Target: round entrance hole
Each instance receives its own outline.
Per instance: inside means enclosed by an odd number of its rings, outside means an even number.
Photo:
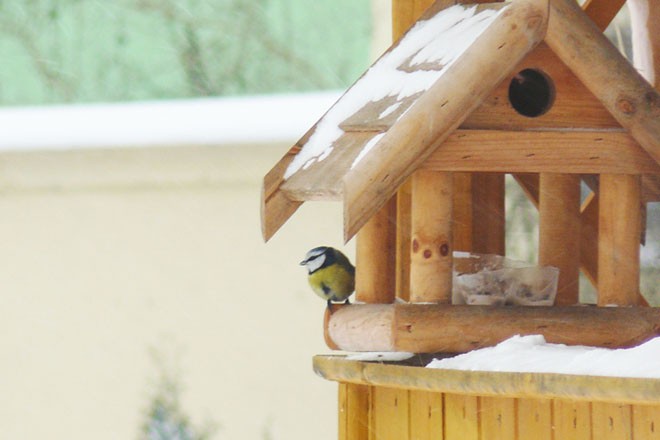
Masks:
[[[535,69],[524,69],[514,76],[509,85],[508,95],[510,103],[519,114],[529,117],[537,117],[546,113],[551,107],[554,101],[554,86],[551,79],[546,74],[539,70]]]

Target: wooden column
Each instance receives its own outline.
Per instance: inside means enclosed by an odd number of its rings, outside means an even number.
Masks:
[[[580,180],[578,175],[573,175],[549,173],[542,173],[540,177],[539,244],[539,264],[558,267],[560,271],[557,294],[555,305],[572,305],[579,302],[580,235]]]
[[[452,192],[453,180],[452,173],[421,170],[413,174],[412,187],[412,211],[411,222],[412,232],[410,282],[410,302],[428,302],[451,303],[452,277],[452,209],[453,201]]]
[[[639,175],[615,175],[605,174],[600,176],[599,195],[598,268],[598,305],[602,306],[611,305],[640,305],[639,284],[641,220],[641,180]]]
[[[390,303],[394,301],[395,285],[395,271],[396,251],[395,247],[396,235],[396,199],[392,198],[368,222],[358,233],[356,245],[356,300],[367,303]]]
[[[401,186],[396,195],[397,201],[396,253],[395,268],[396,279],[395,284],[396,297],[400,298],[406,301],[410,301],[411,229],[411,207],[412,177]],[[392,0],[392,37],[394,41],[399,40],[405,33],[434,1],[430,0]],[[446,0],[446,7],[453,5],[453,0]]]

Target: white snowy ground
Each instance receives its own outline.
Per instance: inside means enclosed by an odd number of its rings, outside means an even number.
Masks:
[[[647,378],[660,378],[660,336],[634,348],[626,349],[608,349],[547,343],[542,335],[531,335],[529,336],[515,336],[493,347],[476,350],[451,358],[433,360],[427,367],[431,368],[479,371],[552,373],[582,375]]]

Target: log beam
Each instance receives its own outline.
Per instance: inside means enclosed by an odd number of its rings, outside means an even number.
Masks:
[[[551,343],[575,344],[612,348],[632,347],[660,334],[660,309],[641,307],[621,307],[617,308],[584,306],[554,307],[513,307],[467,306],[432,304],[411,304],[371,305],[354,304],[349,306],[336,306],[331,313],[327,311],[326,338],[331,341],[333,346],[346,351],[405,351],[417,353],[448,352],[458,353],[495,345],[515,335],[541,334]]]
[[[601,102],[620,124],[627,129],[656,162],[660,164],[660,95],[653,88],[618,51],[580,8],[575,0],[551,0],[548,24],[545,42]]]

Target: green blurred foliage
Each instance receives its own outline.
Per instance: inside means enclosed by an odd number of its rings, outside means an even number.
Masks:
[[[311,2],[303,0],[120,0],[111,2],[87,0],[0,0],[0,104],[9,105],[177,98],[299,91],[348,87],[367,66],[371,25],[370,9],[368,0],[335,0],[331,2]]]

